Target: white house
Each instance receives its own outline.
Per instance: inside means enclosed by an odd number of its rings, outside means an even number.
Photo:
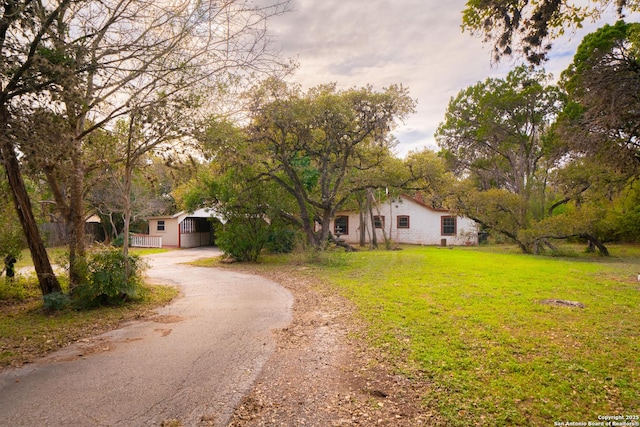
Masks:
[[[397,243],[431,245],[474,245],[478,243],[477,225],[474,221],[468,218],[453,215],[450,211],[432,208],[418,199],[405,195],[380,205],[379,209],[374,209],[373,228],[370,215],[366,215],[366,224],[361,225],[360,214],[355,211],[343,211],[337,213],[331,225],[333,233],[349,244],[359,244],[361,227],[365,226],[365,234],[367,243],[371,240],[371,229],[375,230],[378,243],[383,241],[383,228],[387,237]]]
[[[216,218],[219,222],[220,219],[216,212],[209,209],[200,209],[192,213],[182,212],[169,216],[161,216],[149,218],[149,238],[160,238],[161,243],[158,246],[165,247],[188,248],[212,245],[216,242],[211,218]]]

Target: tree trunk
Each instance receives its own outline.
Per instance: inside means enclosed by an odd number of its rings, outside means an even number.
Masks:
[[[329,231],[327,240],[334,243],[337,246],[342,247],[348,252],[357,252],[358,250],[354,247],[345,242],[345,241],[335,238],[331,232],[330,233]]]
[[[325,209],[322,216],[321,228],[318,234],[318,248],[323,250],[327,248],[329,240],[331,234],[330,225],[333,214],[330,210]]]
[[[133,168],[128,158],[125,168],[125,172],[123,190],[124,221],[123,234],[124,234],[123,243],[123,248],[122,252],[125,272],[125,283],[128,283],[131,271],[129,260],[129,236],[131,216],[131,190],[133,175]]]
[[[366,223],[366,218],[367,204],[365,200],[364,205],[362,200],[359,200],[359,218],[360,222],[359,233],[359,243],[362,248],[366,245],[366,236],[367,232]]]
[[[79,141],[74,140],[74,148],[72,156],[73,168],[70,179],[70,194],[68,215],[67,220],[70,225],[71,233],[69,245],[69,256],[70,268],[69,273],[70,287],[73,288],[81,284],[86,280],[85,256],[85,227],[83,191],[84,169],[81,158],[81,149]]]
[[[27,241],[38,279],[40,288],[43,296],[55,292],[60,292],[61,288],[52,268],[34,216],[30,200],[21,174],[20,167],[13,145],[7,138],[3,138],[0,142],[0,149],[7,177],[11,190],[16,210],[19,218]],[[4,129],[6,121],[2,119],[2,126]]]
[[[610,254],[608,250],[604,244],[596,237],[590,234],[583,234],[579,236],[586,239],[587,239],[589,243],[595,245],[603,256],[610,256]]]
[[[378,249],[377,235],[377,231],[375,225],[374,214],[373,209],[377,202],[376,201],[372,189],[368,188],[367,191],[367,203],[371,226],[371,247],[374,249]],[[383,236],[384,234],[384,224],[383,226]]]

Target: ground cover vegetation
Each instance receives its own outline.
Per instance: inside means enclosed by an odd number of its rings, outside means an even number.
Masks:
[[[438,413],[446,426],[522,426],[552,425],[556,422],[598,422],[598,415],[635,414],[639,406],[638,363],[640,314],[637,309],[640,299],[637,271],[640,266],[640,251],[637,246],[612,246],[610,258],[584,253],[582,246],[563,246],[564,256],[523,256],[513,244],[486,247],[443,249],[432,247],[405,247],[399,251],[327,252],[314,258],[307,256],[267,257],[263,265],[277,269],[283,263],[301,263],[306,267],[290,273],[320,277],[355,302],[368,326],[365,338],[399,374],[429,382],[429,392],[422,396],[425,411]],[[561,305],[557,301],[572,301],[582,305]]]
[[[0,369],[32,362],[37,358],[72,343],[116,328],[122,323],[130,320],[143,318],[152,313],[154,308],[167,304],[179,293],[175,287],[143,284],[139,282],[135,282],[135,292],[131,292],[126,302],[122,299],[122,292],[130,289],[117,289],[114,284],[109,282],[112,263],[106,263],[110,266],[105,273],[105,263],[92,267],[91,275],[101,276],[96,282],[82,290],[82,297],[72,303],[64,293],[55,293],[47,295],[44,305],[37,279],[33,273],[20,273],[12,280],[0,279]],[[64,247],[51,251],[51,259],[68,259]],[[20,270],[32,266],[27,260],[29,254],[24,254],[17,266]],[[153,251],[147,250],[135,250],[135,256],[141,256]],[[107,256],[120,256],[119,252],[106,252]],[[66,281],[61,280],[62,289],[66,290],[68,285]],[[123,268],[118,268],[116,274],[122,274]],[[109,304],[104,305],[104,298],[110,299]]]

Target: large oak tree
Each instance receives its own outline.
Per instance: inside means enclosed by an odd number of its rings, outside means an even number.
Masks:
[[[539,208],[544,202],[548,172],[555,150],[551,140],[545,136],[563,105],[561,93],[555,87],[546,85],[548,78],[544,73],[532,71],[526,67],[519,67],[509,73],[505,79],[488,79],[462,91],[450,101],[444,121],[437,129],[436,139],[452,170],[459,176],[467,176],[474,185],[461,192],[457,201],[457,207],[462,213],[478,222],[515,240],[525,252],[531,251],[531,244],[518,236],[521,230],[529,229],[533,221],[542,219],[544,212]]]
[[[339,90],[335,84],[320,85],[306,92],[276,80],[270,80],[253,92],[248,126],[244,130],[245,143],[241,146],[236,143],[228,145],[229,138],[219,138],[214,156],[252,165],[258,179],[267,179],[276,184],[288,194],[296,210],[280,211],[280,215],[304,230],[309,244],[318,248],[325,248],[330,235],[330,223],[336,212],[358,191],[373,187],[378,180],[377,174],[371,172],[386,165],[395,142],[390,132],[397,122],[412,112],[415,103],[402,86],[392,86],[379,92],[370,87]]]

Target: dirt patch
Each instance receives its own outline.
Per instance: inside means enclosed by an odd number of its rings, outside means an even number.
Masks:
[[[150,317],[149,320],[158,323],[168,324],[172,323],[176,323],[180,322],[184,320],[182,317],[174,315],[155,315],[157,316]]]
[[[275,353],[264,367],[252,390],[237,408],[229,426],[234,427],[277,426],[341,426],[360,425],[403,426],[442,425],[441,419],[422,405],[423,397],[432,392],[429,382],[413,369],[411,376],[400,375],[386,355],[378,350],[369,348],[364,339],[365,326],[355,314],[352,304],[320,281],[307,277],[292,267],[290,271],[271,272],[258,267],[236,266],[231,267],[260,275],[282,284],[294,295],[293,321],[287,328],[276,331],[278,347]]]
[[[556,299],[548,299],[540,301],[540,304],[544,304],[548,305],[564,307],[579,308],[583,309],[586,306],[580,302]]]

